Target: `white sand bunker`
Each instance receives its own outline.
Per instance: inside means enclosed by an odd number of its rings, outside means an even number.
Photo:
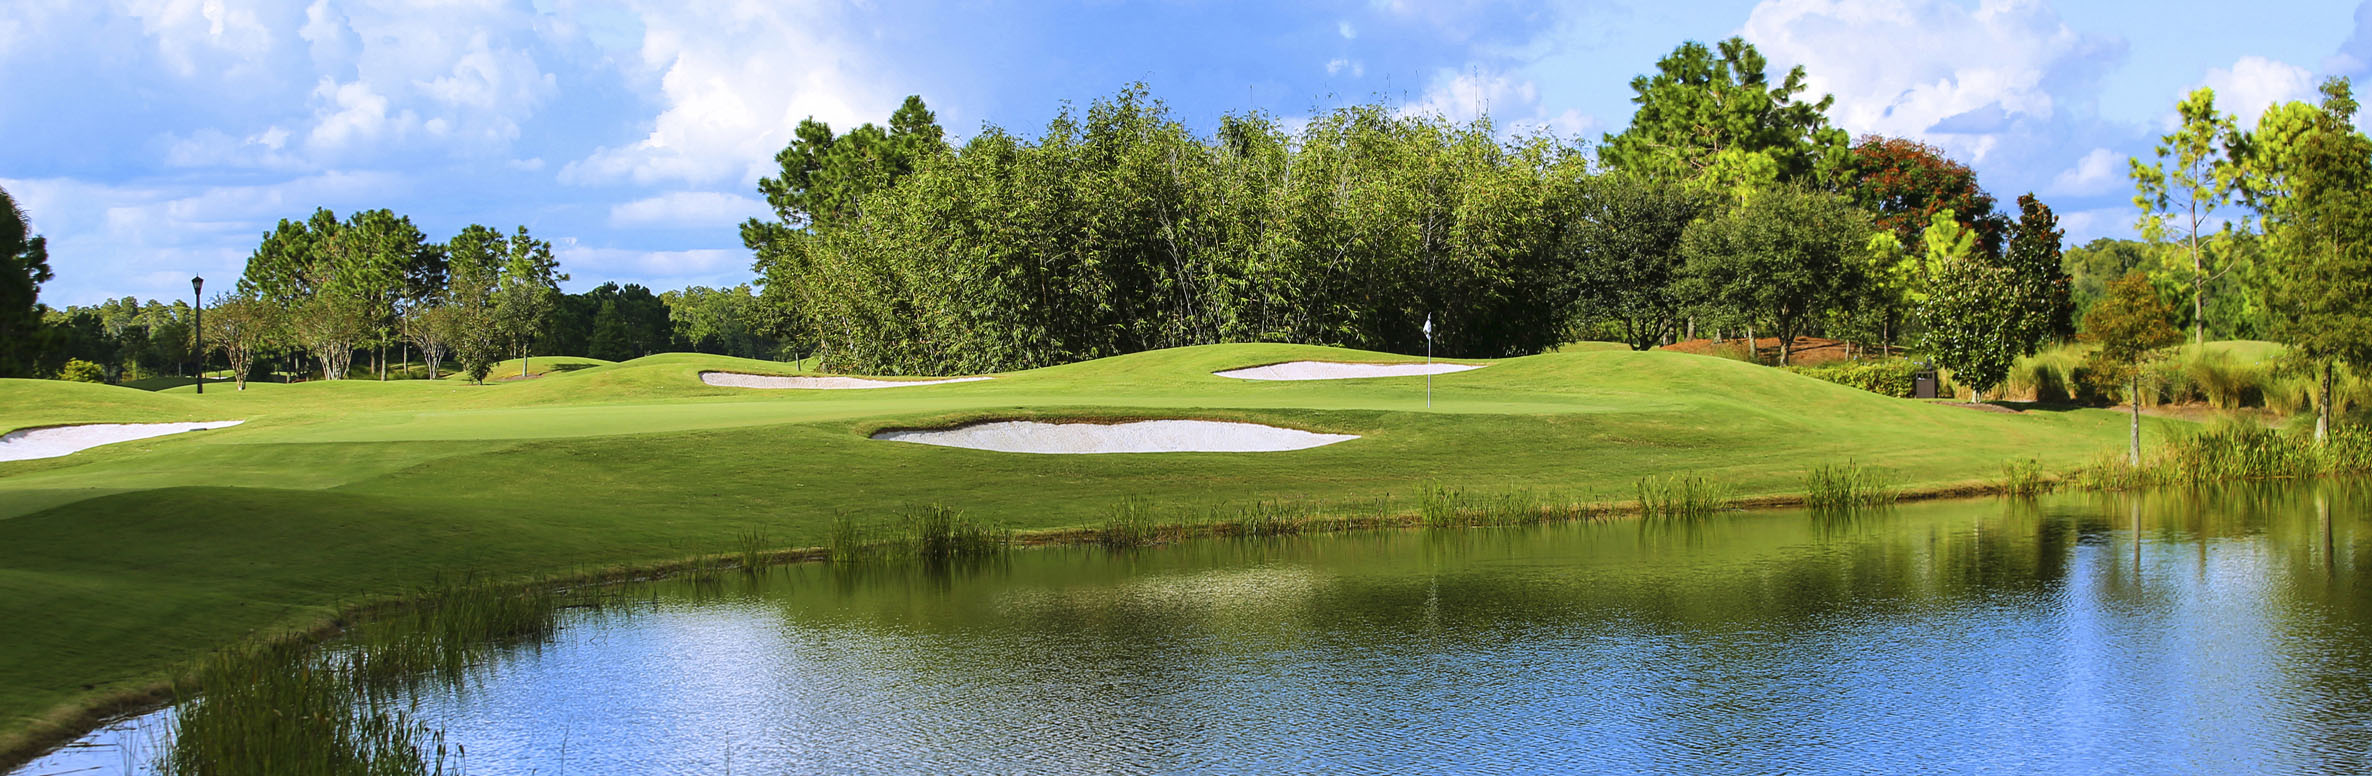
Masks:
[[[94,447],[191,431],[216,429],[238,425],[244,421],[128,424],[92,424],[26,429],[0,435],[0,461],[29,460],[64,456]]]
[[[1284,381],[1350,379],[1411,376],[1452,373],[1480,369],[1479,365],[1436,363],[1379,364],[1318,361],[1296,361],[1269,365],[1216,372],[1216,376],[1253,380]]]
[[[1064,454],[1195,452],[1265,452],[1307,449],[1355,439],[1356,435],[1319,433],[1250,423],[1194,420],[1161,420],[1122,423],[999,421],[938,430],[893,430],[876,433],[872,439],[1008,452]]]
[[[906,387],[982,381],[992,379],[988,377],[968,377],[922,380],[887,380],[852,377],[779,376],[709,371],[699,374],[703,382],[713,386],[764,389],[790,389],[837,390]]]

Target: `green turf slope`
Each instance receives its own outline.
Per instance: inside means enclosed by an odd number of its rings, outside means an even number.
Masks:
[[[1403,356],[1288,345],[1222,345],[1160,351],[996,376],[984,382],[858,391],[754,390],[703,385],[702,370],[794,374],[791,365],[678,353],[546,372],[536,378],[474,387],[461,381],[343,381],[158,392],[41,381],[0,381],[0,430],[74,422],[246,419],[242,426],[103,447],[63,458],[0,464],[0,669],[0,736],[23,732],[53,710],[155,680],[177,663],[253,632],[311,622],[341,603],[465,574],[530,575],[614,564],[652,563],[728,549],[736,533],[756,527],[781,546],[818,545],[836,513],[887,522],[904,506],[935,501],[1019,529],[1091,525],[1125,497],[1173,519],[1261,499],[1353,500],[1411,496],[1431,481],[1472,489],[1527,488],[1589,501],[1626,501],[1640,477],[1686,472],[1714,475],[1746,496],[1795,491],[1807,466],[1852,459],[1889,468],[1911,487],[1989,480],[2013,457],[2067,468],[2122,444],[2124,415],[2102,411],[1995,414],[1889,398],[1722,358],[1596,349],[1513,359],[1437,378],[1428,409],[1424,377],[1264,383],[1215,377],[1213,371],[1293,360],[1417,361]],[[1362,436],[1333,446],[1284,453],[1039,456],[870,441],[872,430],[1011,417],[1234,418]]]

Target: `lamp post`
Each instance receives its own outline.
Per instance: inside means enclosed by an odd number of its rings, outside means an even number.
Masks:
[[[193,298],[193,323],[192,328],[197,358],[197,372],[196,393],[203,394],[205,350],[203,343],[202,314],[202,290],[203,280],[202,276],[192,276]]]

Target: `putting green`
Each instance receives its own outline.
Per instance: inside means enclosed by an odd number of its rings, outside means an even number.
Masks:
[[[1166,521],[1261,499],[1360,500],[1411,496],[1433,481],[1479,491],[1522,488],[1588,501],[1627,501],[1639,478],[1692,471],[1716,476],[1744,496],[1795,492],[1807,467],[1851,459],[1889,469],[1911,488],[1993,480],[2013,457],[2069,468],[2122,445],[2125,416],[2105,411],[1990,413],[1891,399],[1737,361],[1672,353],[1580,350],[1494,362],[1490,368],[1436,376],[1430,409],[1423,377],[1280,382],[1227,379],[1214,371],[1292,361],[1412,362],[1422,358],[1304,346],[1228,344],[1153,352],[1003,375],[989,381],[880,390],[766,391],[703,385],[702,370],[797,375],[787,364],[673,353],[615,364],[536,358],[572,368],[480,387],[456,381],[341,381],[152,391],[47,381],[0,381],[0,430],[62,423],[245,420],[241,426],[117,444],[54,459],[0,463],[0,642],[0,737],[17,739],[60,711],[155,681],[180,662],[254,632],[309,624],[346,602],[467,574],[524,576],[723,552],[751,528],[781,547],[819,545],[837,513],[885,523],[910,504],[940,503],[1021,530],[1091,525],[1126,498]],[[872,441],[872,431],[989,419],[1083,417],[1106,419],[1193,418],[1255,422],[1360,438],[1293,452],[1042,456]]]

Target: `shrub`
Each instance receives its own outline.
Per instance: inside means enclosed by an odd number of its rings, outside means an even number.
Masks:
[[[59,371],[57,379],[69,381],[92,383],[107,383],[106,369],[97,363],[80,359],[69,359]]]
[[[1920,370],[1917,364],[1903,359],[1873,360],[1814,366],[1789,366],[1786,371],[1883,395],[1905,398],[1912,397],[1915,374]]]

